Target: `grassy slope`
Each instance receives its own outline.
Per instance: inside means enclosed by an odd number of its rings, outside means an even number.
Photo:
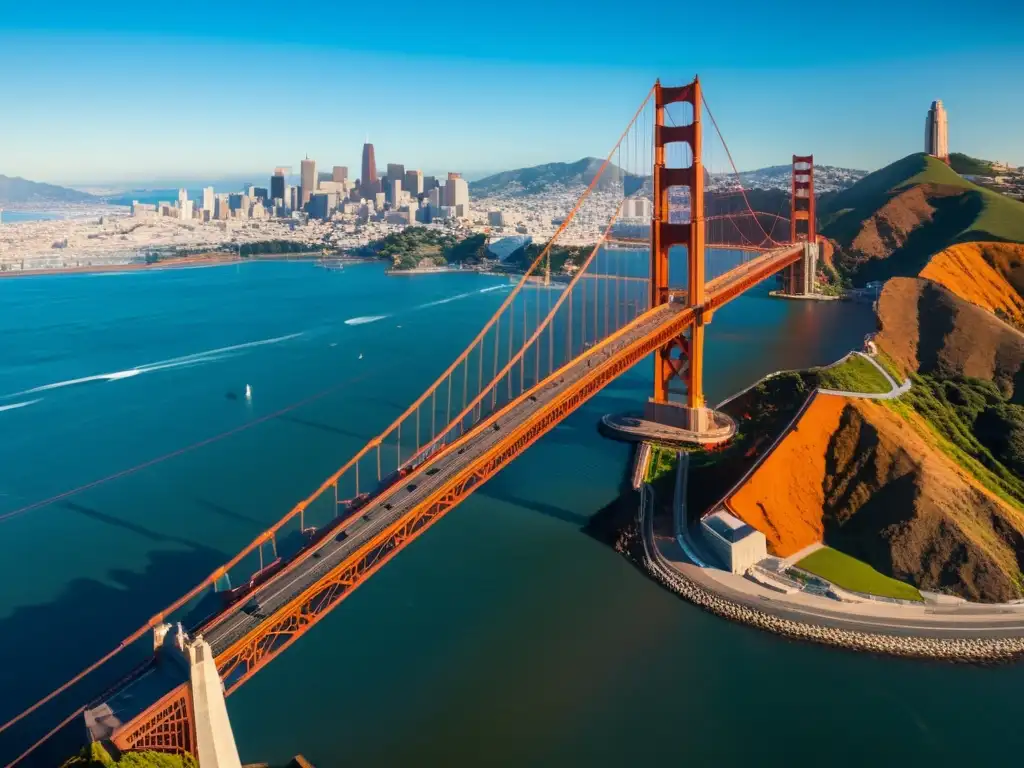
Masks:
[[[922,598],[918,590],[913,586],[886,576],[861,561],[829,547],[821,547],[798,562],[797,567],[817,575],[843,588],[858,592],[906,600],[920,601]]]
[[[649,483],[653,483],[675,471],[676,463],[676,452],[672,449],[657,447],[653,447],[645,481]]]
[[[941,161],[921,153],[908,156],[870,174],[852,186],[823,203],[819,212],[822,233],[847,244],[855,237],[863,222],[881,208],[892,196],[916,184],[932,184],[963,189],[974,211],[974,215],[967,220],[967,225],[957,233],[952,242],[976,240],[990,240],[1024,242],[1024,204],[976,185],[963,178]]]
[[[891,387],[889,383],[877,368],[870,362],[860,355],[852,355],[839,365],[828,368],[815,369],[813,372],[817,374],[820,386],[827,389],[847,392],[864,393],[885,393],[890,391]]]
[[[957,173],[978,176],[992,176],[996,175],[991,162],[989,161],[976,158],[960,153],[950,153],[949,157],[950,165]]]
[[[1012,506],[1024,510],[1024,481],[992,456],[991,452],[980,443],[973,431],[973,425],[963,407],[958,409],[948,398],[947,392],[956,399],[962,399],[951,386],[943,386],[943,380],[925,375],[911,374],[913,385],[907,394],[895,400],[885,401],[885,405],[900,415],[918,431],[922,421],[930,430],[931,434],[920,433],[930,444],[947,455],[985,487]],[[992,401],[997,400],[994,389]]]

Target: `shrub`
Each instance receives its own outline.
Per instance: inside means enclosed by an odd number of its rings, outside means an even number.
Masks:
[[[974,424],[975,434],[980,442],[991,451],[994,457],[1017,475],[1024,475],[1024,407],[1015,404],[1001,403],[997,405],[990,405],[980,412]]]

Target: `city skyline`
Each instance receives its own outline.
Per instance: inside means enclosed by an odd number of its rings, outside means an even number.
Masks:
[[[501,24],[481,35],[487,19],[454,22],[451,31],[418,6],[396,7],[389,34],[332,43],[306,43],[273,7],[258,3],[218,25],[228,9],[212,9],[201,19],[168,19],[152,10],[114,3],[86,12],[70,4],[43,18],[37,8],[21,7],[8,11],[0,38],[0,67],[19,74],[5,82],[5,101],[18,107],[17,119],[6,124],[0,150],[0,173],[53,183],[76,185],[189,176],[213,178],[250,174],[304,155],[358,169],[364,135],[373,137],[379,162],[411,158],[426,172],[460,168],[468,176],[607,153],[623,120],[633,112],[656,77],[669,84],[701,75],[708,101],[741,169],[783,164],[793,152],[812,152],[825,164],[871,170],[920,148],[920,115],[937,93],[958,117],[954,151],[1024,165],[1024,148],[1014,127],[1024,121],[1024,104],[1014,98],[1014,73],[1024,70],[1024,54],[1013,43],[1013,31],[1024,22],[1024,9],[969,9],[952,36],[939,16],[879,5],[898,39],[880,36],[869,8],[837,28],[851,44],[793,52],[784,42],[795,6],[766,9],[749,3],[725,45],[721,34],[707,34],[681,54],[642,43],[613,50],[565,43],[557,30],[541,29],[527,46],[502,43]],[[250,77],[229,81],[204,75],[212,62],[255,62]],[[574,15],[573,41],[598,33],[602,2]],[[344,18],[347,27],[374,26],[374,10],[359,8]],[[182,88],[168,89],[159,84],[164,62],[173,62]],[[392,119],[397,87],[412,122]],[[279,108],[281,100],[307,106],[300,119]],[[697,9],[697,21],[713,29],[723,20]],[[268,60],[289,61],[288,68],[258,66]]]

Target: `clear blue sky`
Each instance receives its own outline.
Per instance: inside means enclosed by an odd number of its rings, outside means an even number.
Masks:
[[[859,4],[749,0],[726,2],[667,2],[660,18],[651,6],[622,1],[550,2],[442,4],[427,2],[350,3],[208,2],[198,4],[60,1],[10,4],[0,12],[0,173],[62,184],[269,173],[276,164],[296,167],[306,153],[321,165],[346,164],[356,170],[364,135],[375,142],[378,164],[393,161],[430,171],[459,170],[470,173],[605,154],[656,76],[669,84],[701,75],[709,102],[741,169],[788,162],[791,153],[813,152],[819,163],[874,169],[922,147],[924,115],[932,99],[942,98],[950,113],[950,147],[975,155],[1024,165],[1024,3],[1014,0],[967,3],[862,0]]]

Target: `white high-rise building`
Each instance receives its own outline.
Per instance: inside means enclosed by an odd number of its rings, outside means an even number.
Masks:
[[[213,187],[206,187],[203,191],[203,204],[202,209],[205,211],[210,211],[212,215],[214,208],[215,195]]]
[[[949,150],[948,145],[948,121],[946,111],[941,100],[937,100],[932,103],[926,118],[925,135],[925,152],[948,163]]]
[[[628,198],[623,202],[621,214],[621,218],[625,218],[650,219],[652,214],[652,203],[648,198],[640,197]]]
[[[455,217],[463,218],[469,216],[469,202],[468,183],[457,173],[449,173],[448,177],[444,190],[444,206],[453,208]]]

